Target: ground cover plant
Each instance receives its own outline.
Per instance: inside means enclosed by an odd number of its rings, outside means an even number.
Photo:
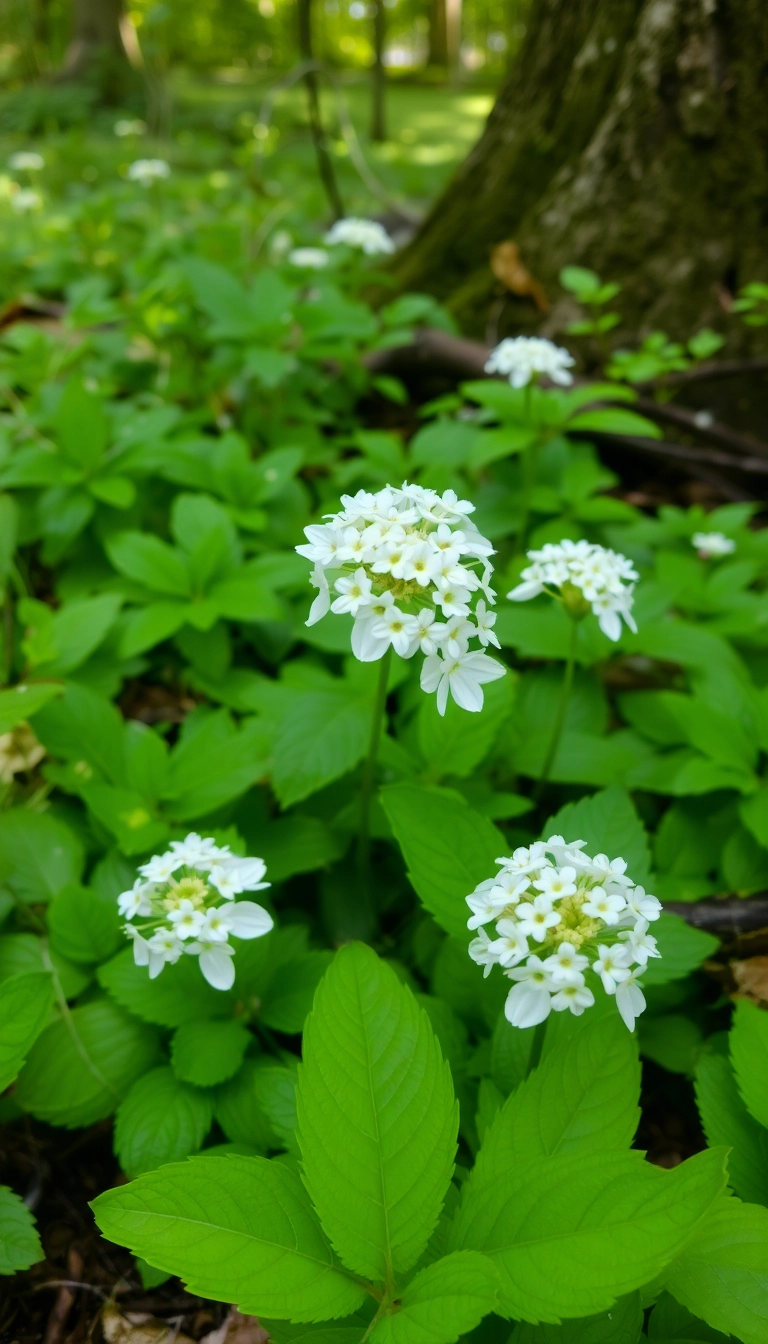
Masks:
[[[89,1192],[103,1237],[137,1257],[130,1272],[148,1289],[177,1275],[193,1294],[255,1314],[277,1343],[313,1335],[319,1344],[449,1344],[466,1335],[493,1342],[768,1339],[767,997],[760,939],[729,946],[679,913],[719,894],[746,899],[768,886],[768,541],[752,503],[639,510],[597,451],[607,435],[658,442],[654,406],[668,406],[672,376],[714,355],[719,337],[695,331],[683,347],[659,333],[603,362],[598,350],[617,291],[584,271],[562,275],[584,310],[565,348],[530,339],[499,342],[488,373],[418,404],[379,357],[430,328],[455,333],[452,317],[427,294],[389,295],[387,231],[365,219],[329,233],[311,216],[276,217],[236,163],[201,180],[136,143],[135,169],[91,191],[63,191],[28,159],[9,171],[4,203],[6,318],[0,343],[0,563],[3,688],[0,692],[0,1113],[10,1135],[55,1128],[60,1146],[97,1134],[114,1146],[105,1180]],[[639,1110],[642,1058],[646,1079],[675,1076],[700,1110],[668,1162]],[[21,1185],[0,1190],[0,1272],[38,1265],[45,1254]]]

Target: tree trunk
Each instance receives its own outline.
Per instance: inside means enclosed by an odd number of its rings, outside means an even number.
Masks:
[[[430,291],[448,303],[468,332],[482,335],[498,290],[488,264],[490,248],[514,238],[525,266],[543,286],[553,306],[544,320],[530,299],[508,299],[499,334],[521,330],[557,333],[575,315],[571,301],[558,296],[557,274],[566,263],[584,265],[625,286],[619,302],[625,320],[615,333],[616,343],[654,327],[685,337],[704,324],[719,325],[735,289],[752,280],[765,278],[768,235],[768,7],[765,0],[536,0],[530,11],[527,34],[481,138],[397,264],[402,285]]]
[[[429,65],[448,69],[449,62],[446,7],[446,0],[431,0],[429,13],[428,60]]]
[[[341,218],[345,214],[323,124],[317,71],[314,67],[314,49],[312,15],[312,0],[299,0],[297,9],[299,50],[302,62],[309,67],[303,77],[307,96],[307,114],[318,166],[318,171],[327,196],[334,220]]]
[[[386,14],[383,0],[374,0],[373,35],[374,59],[371,72],[372,80],[371,137],[373,142],[383,142],[387,139],[386,128],[386,71],[384,63],[384,52],[386,31]]]
[[[56,76],[58,82],[77,81],[96,82],[104,101],[118,103],[135,81],[124,42],[123,26],[127,21],[123,0],[73,0],[72,12],[73,20],[72,36],[65,57],[63,66]]]

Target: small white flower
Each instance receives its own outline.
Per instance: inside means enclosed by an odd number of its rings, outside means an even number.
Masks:
[[[309,616],[305,623],[308,627],[314,625],[326,615],[331,605],[328,581],[323,566],[317,561],[310,577],[310,584],[319,590],[311,606]]]
[[[318,270],[327,267],[329,260],[329,254],[321,248],[307,246],[293,249],[288,255],[289,263],[299,269]]]
[[[166,161],[159,159],[139,159],[130,164],[127,174],[128,180],[140,183],[143,186],[148,186],[157,181],[168,178],[170,174],[170,167]]]
[[[589,965],[589,959],[579,952],[571,943],[565,941],[560,944],[555,953],[544,960],[543,964],[549,969],[554,983],[566,982],[584,984],[582,973]]]
[[[138,914],[147,915],[152,914],[152,906],[151,897],[154,892],[154,884],[137,879],[131,889],[120,894],[117,899],[119,913],[129,919]]]
[[[506,968],[515,966],[529,954],[529,946],[521,925],[515,920],[502,918],[498,920],[497,927],[498,939],[492,944],[499,964]]]
[[[515,1027],[524,1028],[536,1025],[548,1017],[552,1007],[552,997],[550,991],[554,988],[550,973],[536,954],[529,956],[526,965],[506,971],[508,977],[518,982],[510,991],[506,999],[504,1011],[507,1018]]]
[[[574,381],[568,370],[576,363],[568,351],[555,345],[545,338],[519,336],[504,339],[494,349],[485,365],[486,373],[498,373],[508,377],[511,385],[520,389],[541,375],[546,375],[553,382],[566,387]]]
[[[650,922],[657,920],[661,913],[662,907],[660,901],[654,896],[645,892],[644,888],[638,886],[626,894],[627,909],[638,918]]]
[[[355,571],[354,575],[340,578],[334,583],[335,590],[341,595],[331,604],[331,610],[336,614],[350,613],[356,617],[361,609],[371,605],[372,599],[372,586],[371,581],[364,568],[360,567]]]
[[[558,544],[548,543],[539,550],[528,551],[527,558],[532,562],[522,571],[521,582],[506,595],[512,601],[527,601],[546,591],[572,609],[574,593],[590,605],[604,634],[614,642],[620,637],[622,619],[635,633],[637,628],[632,613],[634,583],[639,577],[627,557],[601,546],[584,541],[575,542],[565,539]]]
[[[734,552],[736,548],[736,542],[719,532],[698,532],[693,534],[692,543],[702,559],[717,558],[725,556]]]
[[[236,953],[229,944],[219,942],[207,943],[200,942],[195,949],[199,957],[200,968],[204,977],[213,988],[223,991],[229,990],[233,985],[235,977],[235,971],[232,959]],[[186,951],[192,953],[192,947],[187,947]]]
[[[475,963],[484,967],[484,979],[488,976],[492,968],[499,960],[496,948],[483,928],[479,928],[477,937],[470,942],[468,950],[470,957]]]
[[[498,638],[493,630],[497,617],[496,613],[489,611],[485,601],[481,599],[476,604],[474,615],[477,626],[477,633],[479,641],[484,648],[491,644],[500,649],[500,644]]]
[[[203,921],[198,931],[200,941],[205,943],[222,942],[227,942],[231,930],[230,915],[233,907],[213,907],[206,911]]]
[[[467,923],[468,929],[475,930],[498,917],[506,903],[506,898],[502,892],[501,898],[496,893],[497,889],[493,879],[485,879],[466,900],[472,914]]]
[[[636,1019],[644,1010],[646,1006],[645,998],[634,974],[617,985],[616,993],[616,1001],[619,1012],[625,1024],[631,1032],[634,1028]]]
[[[172,841],[170,847],[170,853],[163,856],[158,860],[151,860],[150,863],[157,863],[174,858],[176,867],[185,866],[206,870],[210,860],[226,852],[219,850],[212,838],[203,838],[196,833],[189,833],[183,841]]]
[[[611,894],[602,887],[598,886],[592,889],[589,899],[582,906],[584,914],[594,919],[600,919],[608,926],[616,925],[626,908],[625,895],[616,893]]]
[[[388,610],[383,618],[374,622],[372,629],[372,636],[377,639],[386,639],[401,657],[407,657],[414,641],[418,636],[418,623],[415,617],[404,613],[393,605]]]
[[[152,857],[147,863],[140,865],[138,870],[149,882],[157,884],[168,882],[176,870],[183,865],[184,860],[179,857],[170,849],[164,854]]]
[[[140,119],[120,119],[115,124],[113,128],[114,134],[119,138],[123,138],[131,136],[141,136],[146,132],[147,128],[146,122]]]
[[[176,938],[184,940],[197,937],[205,921],[205,914],[193,905],[189,899],[182,899],[176,908],[168,912],[168,921],[173,927]]]
[[[594,964],[594,969],[600,976],[605,992],[612,996],[615,992],[618,984],[628,979],[630,975],[628,951],[624,945],[611,946],[600,944],[598,948],[598,955]]]
[[[17,213],[21,214],[33,212],[41,208],[42,204],[42,197],[38,192],[32,189],[26,189],[22,188],[17,191],[11,196],[10,201],[12,209]]]
[[[631,960],[639,962],[643,967],[651,957],[660,957],[661,953],[658,950],[657,940],[647,932],[648,924],[646,920],[639,919],[633,930],[620,932],[617,937],[625,943]]]
[[[568,866],[545,868],[538,879],[533,882],[533,886],[552,901],[557,900],[573,895],[576,891],[576,873],[574,868]]]
[[[422,652],[426,655],[434,654],[446,637],[447,626],[436,621],[436,612],[423,608],[417,615],[418,630],[415,637]]]
[[[226,909],[226,918],[232,935],[243,940],[248,940],[261,937],[271,931],[274,926],[274,922],[267,910],[257,903],[248,901],[240,901]]]
[[[595,1001],[593,993],[583,982],[583,977],[579,977],[581,983],[569,982],[559,989],[552,998],[552,1008],[556,1011],[563,1011],[567,1009],[575,1016],[581,1016],[586,1008],[593,1006]]]
[[[34,151],[20,151],[13,154],[8,161],[8,167],[15,172],[36,172],[42,170],[45,165],[45,161],[42,155]]]
[[[183,950],[183,944],[176,936],[174,931],[159,929],[147,942],[149,978],[153,979],[158,976],[166,964],[175,964],[179,959]]]
[[[367,255],[384,255],[393,253],[395,249],[394,243],[381,224],[376,221],[353,217],[349,217],[337,221],[325,236],[325,243],[332,246],[342,244],[362,251]]]
[[[521,902],[516,908],[516,913],[522,931],[526,937],[531,937],[540,942],[544,940],[549,929],[558,925],[561,919],[560,914],[552,908],[552,901],[547,895],[537,895],[532,902]]]
[[[445,714],[449,693],[460,708],[473,712],[480,712],[483,706],[483,694],[481,686],[504,675],[505,667],[486,655],[471,651],[452,659],[444,658],[440,653],[426,657],[421,670],[420,685],[428,693],[437,690],[437,707],[440,714]]]

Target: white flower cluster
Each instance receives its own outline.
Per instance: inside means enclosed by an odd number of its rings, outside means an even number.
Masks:
[[[120,119],[114,125],[113,129],[116,136],[120,138],[136,136],[141,136],[147,131],[147,126],[146,122],[140,119]]]
[[[123,931],[133,941],[135,964],[148,967],[151,980],[157,977],[167,963],[175,964],[183,954],[198,955],[202,974],[215,989],[228,990],[234,982],[233,949],[228,940],[230,935],[243,939],[257,938],[271,931],[273,919],[263,907],[253,902],[234,900],[241,892],[261,890],[271,884],[262,880],[267,869],[261,858],[241,858],[231,853],[229,846],[217,846],[213,840],[191,833],[182,841],[172,841],[170,849],[139,867],[140,876],[132,888],[118,896],[119,912],[128,919]]]
[[[500,646],[493,629],[496,618],[489,608],[496,600],[491,584],[493,548],[466,517],[475,507],[449,490],[441,495],[430,489],[406,483],[400,489],[388,485],[374,494],[363,491],[341,498],[342,509],[325,523],[306,527],[307,544],[295,549],[315,564],[311,582],[318,590],[307,624],[312,625],[329,612],[353,615],[352,652],[361,662],[379,661],[390,647],[406,660],[420,650],[426,655],[421,671],[421,689],[437,693],[437,708],[444,715],[449,691],[458,705],[473,712],[483,709],[482,685],[504,675],[504,665],[469,645],[476,640],[481,647]],[[333,584],[337,597],[331,602],[327,571],[343,571]]]
[[[701,558],[705,559],[722,557],[734,553],[737,544],[730,538],[719,532],[698,532],[693,534],[692,543]]]
[[[370,256],[394,253],[395,245],[380,222],[361,218],[349,217],[337,221],[325,235],[325,242],[330,245],[342,244],[360,250]]]
[[[297,268],[313,270],[317,270],[325,268],[330,260],[328,252],[318,247],[305,246],[296,248],[289,252],[288,257],[289,263]]]
[[[157,181],[168,178],[170,174],[170,167],[166,161],[159,159],[139,159],[130,164],[127,174],[128,179],[139,183],[143,186],[148,186]]]
[[[11,207],[16,213],[25,214],[40,209],[43,203],[43,199],[39,192],[33,189],[20,188],[11,196],[10,201]]]
[[[620,638],[622,617],[632,631],[638,630],[630,610],[633,604],[634,582],[639,576],[628,559],[622,555],[599,545],[582,540],[575,542],[566,539],[557,544],[548,543],[540,549],[527,552],[527,557],[532,563],[521,572],[522,582],[506,595],[513,601],[526,601],[546,592],[562,601],[571,614],[578,619],[590,610],[597,616],[601,631],[614,642]]]
[[[501,869],[497,876],[482,882],[466,900],[472,912],[467,926],[479,934],[469,945],[469,956],[489,974],[495,964],[515,983],[505,1003],[505,1016],[516,1027],[530,1027],[546,1019],[551,1011],[569,1011],[578,1017],[596,1001],[585,974],[601,979],[604,992],[615,997],[620,1014],[630,1031],[646,1004],[638,980],[651,957],[660,957],[655,938],[648,933],[649,922],[659,918],[661,903],[626,877],[626,861],[599,854],[593,859],[582,852],[585,841],[565,842],[562,836],[553,836],[496,861]],[[496,938],[490,938],[484,926],[495,922]]]
[[[21,172],[25,171],[30,172],[34,172],[41,171],[45,165],[45,161],[42,155],[34,151],[20,151],[13,154],[8,161],[8,166],[12,171]]]
[[[504,339],[495,347],[485,365],[485,371],[490,374],[500,374],[507,376],[512,387],[519,389],[538,379],[539,375],[546,375],[552,382],[564,386],[570,385],[573,380],[569,370],[576,363],[569,352],[544,338],[519,336]]]

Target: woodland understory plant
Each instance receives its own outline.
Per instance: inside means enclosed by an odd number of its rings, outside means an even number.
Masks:
[[[377,222],[351,216],[325,236],[310,223],[270,233],[239,177],[221,187],[148,159],[106,188],[50,208],[49,165],[16,164],[19,189],[1,203],[8,287],[65,303],[64,329],[17,321],[0,336],[0,1071],[0,1116],[10,1127],[54,1126],[67,1144],[114,1117],[115,1185],[92,1202],[103,1236],[136,1255],[135,1272],[148,1287],[176,1274],[192,1291],[257,1315],[277,1344],[454,1344],[636,1344],[640,1339],[768,1344],[768,1012],[755,943],[721,940],[663,906],[728,895],[735,901],[768,888],[768,537],[750,503],[639,511],[598,457],[600,434],[658,439],[656,422],[637,411],[635,383],[658,376],[657,407],[675,391],[671,380],[718,349],[700,332],[685,347],[663,337],[610,357],[604,382],[575,381],[575,353],[536,337],[501,342],[489,376],[421,408],[416,433],[362,423],[359,407],[386,403],[389,426],[409,395],[397,378],[370,373],[369,357],[451,320],[428,295],[403,295],[375,311],[360,297],[391,243]],[[641,1056],[652,1088],[667,1079],[699,1112],[704,1132],[681,1140],[670,1170],[639,1110]],[[27,1268],[43,1254],[21,1182],[2,1166],[0,1273]],[[601,342],[616,289],[583,272],[566,278],[589,312],[573,342]],[[42,181],[23,247],[14,199]]]

